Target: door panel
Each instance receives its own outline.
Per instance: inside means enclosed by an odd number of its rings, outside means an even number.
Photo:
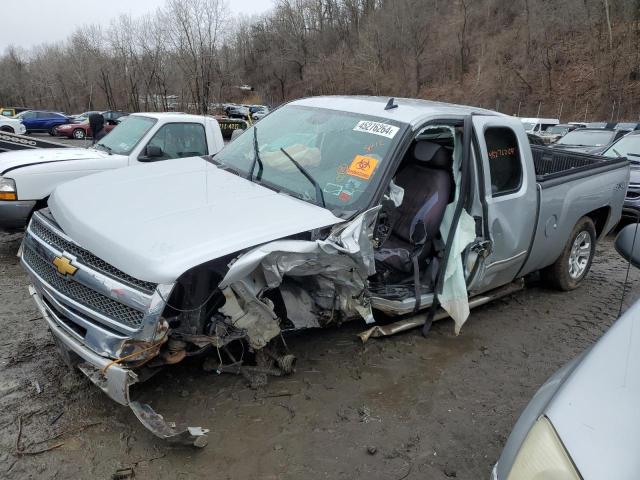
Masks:
[[[491,252],[484,262],[484,277],[480,281],[479,289],[487,289],[497,287],[513,280],[525,262],[535,228],[538,197],[536,189],[535,175],[529,142],[520,121],[511,117],[473,116],[474,129],[481,155],[481,161],[484,173],[485,197],[491,246]]]

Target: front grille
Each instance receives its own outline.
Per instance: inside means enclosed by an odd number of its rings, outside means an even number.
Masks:
[[[92,310],[129,327],[137,329],[141,327],[144,313],[122,304],[95,291],[71,279],[67,280],[61,277],[57,272],[54,266],[29,246],[24,243],[23,248],[23,259],[36,274],[56,291]]]
[[[65,251],[75,256],[83,264],[111,277],[120,282],[125,283],[146,293],[153,293],[157,286],[157,284],[140,280],[130,276],[104,261],[86,250],[71,242],[63,238],[51,229],[43,222],[35,216],[34,216],[29,227],[36,236],[55,248],[61,251]]]

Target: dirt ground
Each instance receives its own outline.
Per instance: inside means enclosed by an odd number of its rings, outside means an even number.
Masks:
[[[554,292],[539,284],[475,310],[458,338],[449,319],[436,324],[427,339],[413,331],[362,345],[355,335],[363,329],[363,324],[346,325],[338,329],[308,332],[288,339],[289,348],[299,357],[295,376],[272,379],[263,390],[250,390],[241,378],[203,372],[199,361],[176,366],[133,388],[133,395],[149,403],[170,421],[210,428],[209,445],[203,450],[168,446],[144,429],[129,410],[114,403],[80,374],[71,373],[57,356],[52,340],[27,293],[27,281],[15,256],[22,235],[0,235],[0,320],[3,334],[0,338],[0,479],[109,479],[121,468],[134,473],[136,479],[214,478],[219,479],[487,479],[513,424],[533,393],[550,374],[601,336],[617,316],[626,266],[614,251],[611,237],[601,243],[591,272],[581,288],[569,293]],[[629,305],[640,293],[640,272],[631,269],[631,287],[624,304]]]

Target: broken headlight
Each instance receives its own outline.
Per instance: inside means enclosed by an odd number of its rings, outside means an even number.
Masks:
[[[516,456],[515,460],[506,480],[529,480],[544,479],[567,480],[581,480],[579,474],[550,421],[545,417],[540,417],[528,433]]]

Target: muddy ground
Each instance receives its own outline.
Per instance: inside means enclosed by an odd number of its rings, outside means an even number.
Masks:
[[[487,479],[518,414],[538,387],[554,371],[601,336],[617,315],[626,268],[607,237],[601,244],[591,272],[582,287],[570,293],[558,293],[537,285],[475,310],[459,336],[455,338],[451,320],[440,321],[425,340],[415,331],[362,345],[355,335],[364,328],[361,323],[327,331],[310,332],[287,339],[290,349],[299,357],[296,375],[272,380],[264,390],[250,390],[241,378],[202,372],[200,361],[176,366],[133,389],[133,396],[146,401],[169,420],[211,428],[208,446],[202,450],[166,445],[146,431],[129,410],[114,403],[82,376],[69,372],[57,355],[52,340],[27,293],[27,280],[14,257],[22,235],[0,235],[0,478],[110,479],[119,468],[134,473],[136,479],[214,478],[219,479]],[[640,295],[640,273],[632,268],[626,306]]]

